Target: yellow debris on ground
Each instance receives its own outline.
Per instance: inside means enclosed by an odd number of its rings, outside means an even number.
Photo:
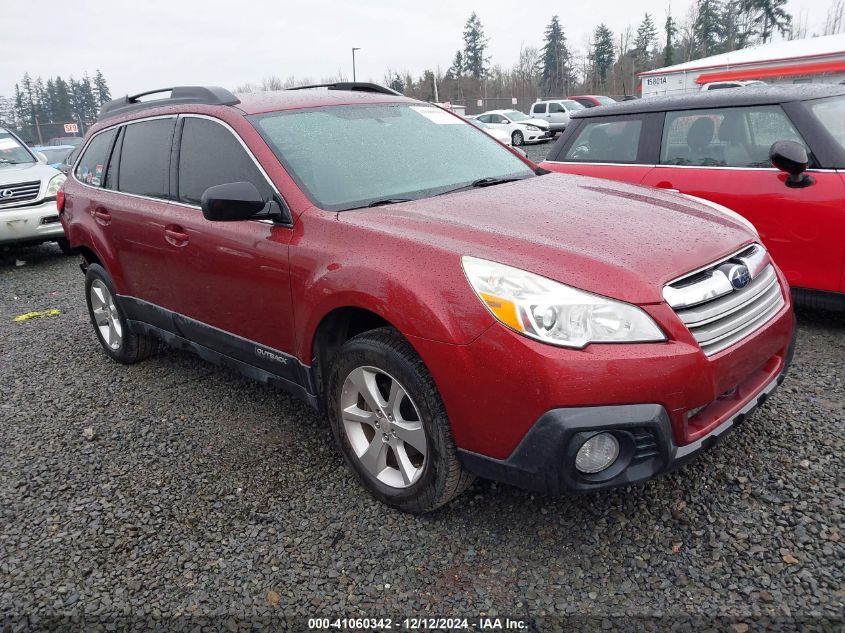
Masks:
[[[50,310],[35,311],[22,314],[16,317],[14,317],[13,321],[20,322],[35,318],[54,316],[60,315],[60,311],[57,309],[48,309]]]

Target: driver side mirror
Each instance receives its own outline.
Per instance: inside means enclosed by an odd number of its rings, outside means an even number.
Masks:
[[[43,164],[48,164],[48,160],[46,155],[44,153],[40,152],[35,152],[35,154],[39,162]]]
[[[253,183],[246,182],[234,182],[210,187],[203,194],[201,200],[201,207],[204,217],[210,221],[237,221],[250,219],[262,212],[267,204]]]
[[[809,159],[805,146],[795,141],[785,140],[773,143],[770,149],[769,156],[771,162],[774,167],[788,174],[785,184],[791,188],[802,188],[812,185],[815,181],[811,176],[804,174],[809,165]]]

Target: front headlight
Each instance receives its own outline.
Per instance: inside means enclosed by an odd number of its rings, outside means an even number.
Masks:
[[[540,128],[537,126],[529,124],[526,124],[526,128],[529,130],[534,131],[540,131]]]
[[[45,198],[55,198],[59,190],[66,180],[66,176],[63,174],[58,174],[51,179],[48,184],[47,189],[45,193]]]
[[[487,260],[463,256],[462,265],[468,281],[477,295],[496,319],[513,330],[535,339],[555,345],[580,349],[591,343],[632,342],[657,342],[667,340],[659,327],[645,312],[636,306],[585,292],[529,272]]]

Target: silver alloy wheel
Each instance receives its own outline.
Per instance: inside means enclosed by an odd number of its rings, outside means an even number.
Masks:
[[[367,472],[386,485],[396,488],[407,488],[418,481],[424,470],[427,452],[427,444],[424,426],[417,407],[403,386],[394,378],[382,370],[369,366],[355,368],[345,379],[340,398],[340,409],[347,438],[354,452]]]
[[[102,339],[109,348],[116,351],[122,346],[122,328],[118,312],[112,296],[106,284],[101,279],[96,279],[91,283],[90,294],[91,307],[97,329]]]
[[[512,139],[512,145],[516,146],[520,146],[524,144],[524,138],[523,134],[519,131],[514,131]]]

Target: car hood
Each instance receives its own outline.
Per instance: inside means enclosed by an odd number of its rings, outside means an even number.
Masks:
[[[427,248],[452,256],[470,255],[518,267],[591,292],[638,304],[662,303],[662,288],[667,282],[736,251],[757,239],[753,232],[741,222],[712,208],[670,192],[605,180],[561,174],[550,174],[519,181],[382,207],[340,212],[340,220],[358,225],[364,230],[384,232],[386,245],[400,237],[404,248]]]
[[[8,165],[0,163],[0,186],[37,180],[44,182],[49,180],[56,175],[61,174],[58,170],[48,165],[39,162],[16,165]]]

